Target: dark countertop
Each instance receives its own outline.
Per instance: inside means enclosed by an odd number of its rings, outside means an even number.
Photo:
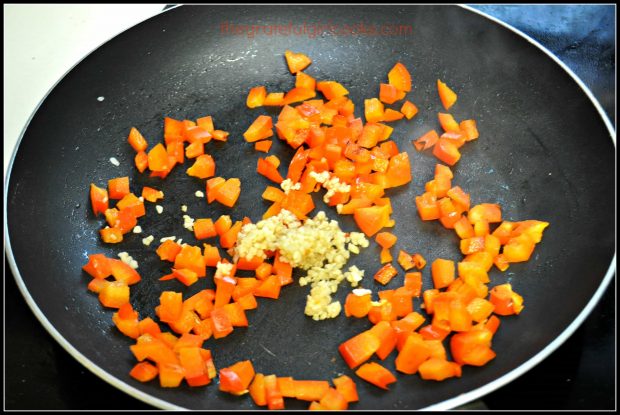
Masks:
[[[34,409],[76,410],[81,409],[153,409],[147,405],[110,386],[83,367],[52,338],[36,319],[19,292],[5,258],[5,383],[4,408],[9,410]],[[479,400],[462,408],[467,409],[515,410],[520,409],[616,409],[615,356],[615,278],[597,305],[582,325],[563,345],[537,366],[516,380]],[[580,77],[599,101],[611,121],[615,125],[615,6],[496,6],[484,5],[477,8],[510,24],[536,39],[554,53]]]

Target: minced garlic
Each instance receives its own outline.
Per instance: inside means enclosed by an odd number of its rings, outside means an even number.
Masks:
[[[356,287],[361,280],[362,280],[364,276],[364,272],[363,270],[359,270],[356,266],[351,266],[348,271],[344,273],[344,276],[346,280],[350,283],[352,287]]]
[[[138,262],[131,257],[127,252],[119,252],[118,255],[122,262],[123,262],[130,266],[131,268],[136,269],[138,268]]]
[[[133,228],[133,233],[140,234],[138,233],[142,233],[142,229],[141,226],[137,225]]]
[[[343,269],[355,248],[368,246],[369,242],[362,233],[352,232],[348,235],[342,231],[335,220],[329,220],[323,211],[318,212],[315,217],[306,219],[302,224],[293,213],[283,209],[279,214],[253,224],[244,225],[238,235],[237,244],[234,250],[235,259],[240,257],[249,258],[257,257],[266,258],[265,251],[279,251],[281,261],[290,263],[292,267],[299,268],[307,271],[307,275],[299,279],[299,284],[304,286],[309,284],[312,288],[306,304],[305,313],[316,320],[335,317],[341,312],[341,304],[337,301],[332,302],[331,295],[337,291],[338,285],[346,279],[355,287],[363,277],[364,272],[353,266],[343,273]]]
[[[155,207],[158,214],[161,214],[163,212],[164,208],[162,206],[158,205],[155,206]]]
[[[184,223],[183,225],[185,229],[186,229],[193,232],[194,219],[192,218],[188,215],[183,215]]]
[[[216,274],[224,276],[230,276],[233,266],[233,264],[229,263],[223,263],[218,261],[216,265]]]
[[[361,288],[357,288],[352,290],[352,293],[357,296],[362,296],[370,294],[372,294],[372,291],[368,289]]]
[[[154,237],[155,236],[151,235],[147,237],[142,239],[142,243],[147,246],[149,246],[154,239]]]
[[[341,182],[338,177],[334,175],[330,177],[330,173],[326,171],[320,173],[310,172],[310,177],[314,178],[317,182],[321,184],[327,191],[323,198],[325,203],[329,203],[330,199],[337,193],[343,193],[350,192],[351,188],[348,184]]]
[[[280,184],[280,186],[286,195],[287,194],[292,190],[300,190],[301,188],[301,183],[297,183],[293,184],[292,180],[287,178]]]
[[[321,281],[314,286],[307,297],[306,307],[304,311],[306,315],[310,316],[315,320],[322,320],[328,318],[333,318],[339,315],[342,307],[339,301],[331,302],[331,295],[332,291],[328,283]]]

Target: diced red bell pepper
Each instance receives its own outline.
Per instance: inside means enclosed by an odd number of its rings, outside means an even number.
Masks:
[[[148,144],[146,140],[138,130],[134,127],[132,127],[128,137],[128,141],[132,148],[138,153],[147,150]]]
[[[407,68],[401,63],[399,62],[389,71],[388,76],[389,84],[395,86],[398,90],[408,92],[411,90],[411,76]]]
[[[440,99],[445,109],[448,111],[457,100],[457,94],[448,87],[445,83],[438,79],[437,82],[437,86]]]
[[[219,376],[220,381],[219,384],[219,389],[224,392],[227,392],[238,395],[247,392],[249,386],[255,376],[255,372],[252,364],[250,360],[247,360],[238,362],[227,368],[220,369]]]
[[[394,276],[395,277],[399,272],[390,264],[385,265],[375,274],[374,279],[378,282],[384,285],[388,284]]]
[[[126,195],[130,193],[129,184],[129,179],[129,176],[120,177],[108,180],[108,194],[110,199],[122,199]]]
[[[83,270],[93,277],[99,279],[104,279],[111,275],[112,275],[112,270],[111,265],[108,258],[103,254],[92,254],[88,256],[89,260],[87,264],[82,267]]]
[[[354,211],[354,218],[357,225],[368,237],[372,236],[388,224],[389,218],[389,208],[386,206],[372,206],[370,207],[359,208]]]
[[[422,379],[429,380],[442,381],[451,377],[460,377],[462,372],[461,367],[459,364],[442,359],[433,357],[431,357],[419,366],[418,370]]]
[[[310,89],[303,87],[295,87],[286,93],[284,99],[284,104],[287,105],[293,103],[307,100],[315,97],[316,93],[314,89]]]
[[[311,76],[303,72],[297,72],[296,77],[295,85],[296,87],[300,87],[312,90],[316,90],[316,80]]]
[[[467,305],[467,309],[470,314],[474,322],[481,322],[486,321],[494,310],[495,306],[489,301],[485,299],[481,298],[473,298]]]
[[[296,53],[286,49],[285,54],[285,58],[289,69],[292,74],[296,74],[304,69],[312,63],[312,60],[306,55],[302,53]]]
[[[132,285],[135,284],[141,280],[141,277],[138,272],[127,264],[117,259],[111,258],[110,257],[109,262],[112,274],[117,281],[121,281],[128,285]]]
[[[358,402],[359,398],[355,382],[347,375],[343,375],[339,377],[332,380],[334,385],[339,393],[344,397],[347,402]]]
[[[412,272],[410,273],[406,273],[404,279],[404,288],[407,289],[411,296],[418,297],[421,295],[422,281],[422,274],[419,272]]]
[[[174,269],[189,269],[195,272],[199,278],[206,276],[206,267],[202,253],[199,247],[184,244],[181,249],[174,258]]]
[[[276,275],[271,275],[263,281],[255,288],[254,295],[257,297],[262,297],[276,299],[279,297],[281,285],[280,281],[280,277]]]
[[[108,190],[100,188],[95,185],[91,183],[90,188],[90,200],[94,215],[96,216],[100,213],[104,213],[109,207],[109,203]]]
[[[148,362],[138,362],[132,369],[129,374],[134,378],[141,382],[147,382],[153,379],[158,375],[159,371],[157,367]]]
[[[224,309],[220,307],[221,308],[214,308],[211,312],[211,318],[213,329],[213,335],[216,339],[224,337],[231,333],[233,331],[233,327],[228,315]]]
[[[451,355],[457,363],[478,366],[482,366],[495,357],[495,353],[491,348],[491,342],[493,334],[490,330],[483,328],[460,333],[455,333],[450,340]]]
[[[376,98],[373,98],[364,100],[365,112],[365,118],[368,123],[374,123],[382,121],[384,118],[384,107],[380,100]]]
[[[418,112],[418,110],[417,106],[409,101],[405,101],[400,110],[400,112],[404,114],[405,117],[409,120],[415,116]]]
[[[211,380],[205,360],[205,356],[201,352],[201,347],[192,346],[194,347],[183,347],[178,350],[180,364],[184,370],[184,376],[189,386],[203,386],[209,384]]]
[[[342,343],[338,349],[348,366],[353,369],[368,360],[380,347],[381,343],[378,337],[368,331],[365,331]]]
[[[396,332],[388,321],[380,321],[372,327],[369,331],[380,339],[380,345],[376,352],[375,352],[380,359],[383,360],[392,352],[396,345],[397,339]]]
[[[513,291],[511,284],[507,283],[505,284],[497,285],[490,290],[490,295],[489,300],[494,307],[494,313],[501,315],[508,315],[519,314],[523,309],[523,297]]]
[[[266,160],[259,157],[257,165],[257,172],[260,174],[277,183],[280,184],[284,179],[280,174],[277,169],[277,167],[270,163]]]
[[[273,136],[273,122],[271,117],[267,115],[259,115],[256,119],[248,128],[243,135],[247,142],[255,142]]]
[[[249,392],[252,399],[256,405],[261,406],[266,406],[267,404],[266,392],[265,388],[264,375],[260,373],[257,373],[249,387]]]
[[[264,152],[265,153],[269,152],[270,149],[274,141],[270,140],[262,140],[256,142],[254,147],[256,151]]]
[[[213,195],[215,200],[228,207],[232,207],[236,202],[239,196],[240,192],[240,180],[236,178],[230,178],[220,185],[213,189]]]
[[[424,342],[419,340],[416,336],[409,336],[406,341],[395,360],[396,369],[401,372],[408,374],[412,374],[416,373],[419,367],[424,361],[430,357],[430,349]]]
[[[201,179],[205,179],[214,176],[215,172],[215,163],[211,155],[205,154],[201,154],[196,157],[196,160],[192,166],[188,168],[186,172],[188,176],[196,177]]]
[[[316,83],[316,89],[324,95],[326,99],[331,100],[343,96],[348,95],[348,90],[344,86],[337,82],[333,81],[321,81]]]
[[[465,135],[467,141],[471,141],[476,139],[479,137],[479,133],[477,129],[476,122],[475,120],[471,119],[469,120],[465,120],[461,121],[459,125],[461,130]]]
[[[144,202],[139,199],[135,194],[131,193],[125,195],[121,200],[117,202],[116,207],[119,211],[128,208],[132,210],[134,214],[137,218],[144,216],[146,213]]]
[[[370,362],[363,365],[355,372],[359,377],[374,385],[383,389],[388,390],[388,385],[392,383],[396,382],[396,378],[390,371],[379,364],[374,362]]]
[[[361,318],[366,316],[370,310],[371,306],[371,294],[369,293],[361,295],[358,295],[353,292],[348,294],[345,302],[344,309],[346,317],[353,316],[357,318]]]
[[[225,249],[232,248],[235,244],[237,240],[237,237],[243,225],[242,221],[237,221],[230,229],[220,236],[220,246]]]
[[[129,287],[125,282],[121,281],[113,281],[103,287],[99,293],[99,299],[102,304],[106,307],[113,308],[119,308],[125,304],[129,302],[129,297],[130,291]]]
[[[451,166],[455,165],[459,161],[461,154],[458,149],[456,145],[449,140],[440,138],[437,142],[433,149],[433,153],[438,159],[447,164]]]
[[[267,405],[270,410],[280,409],[284,409],[284,400],[282,394],[278,388],[277,379],[275,375],[269,375],[264,377],[264,381],[265,393]]]
[[[437,289],[446,288],[455,278],[455,266],[454,261],[437,258],[432,264],[432,275],[434,286]]]
[[[144,172],[148,166],[148,156],[146,152],[145,151],[141,151],[136,154],[134,158],[134,163],[136,167],[140,173]]]
[[[155,203],[157,200],[165,198],[163,192],[154,188],[146,186],[144,186],[141,194],[144,199],[150,202]]]
[[[415,200],[416,202],[417,209],[421,219],[425,221],[431,220],[435,220],[440,218],[440,212],[436,197],[431,193],[426,192],[420,196],[416,196]]]
[[[151,149],[147,154],[148,158],[148,166],[151,171],[159,172],[166,171],[170,169],[168,154],[163,144],[159,143]]]
[[[346,410],[348,407],[348,402],[342,394],[336,389],[332,388],[328,388],[328,390],[321,399],[319,403],[323,409],[328,410]]]
[[[112,319],[116,327],[124,334],[129,337],[136,339],[141,335],[139,327],[138,314],[132,307],[130,303],[125,303],[119,308],[118,312],[114,312]]]
[[[329,389],[329,384],[327,381],[317,380],[294,380],[293,385],[295,393],[295,398],[299,400],[310,401],[317,401],[321,399]]]

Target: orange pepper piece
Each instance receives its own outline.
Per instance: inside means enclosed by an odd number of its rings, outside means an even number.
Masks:
[[[409,72],[406,68],[402,63],[398,62],[388,73],[388,80],[389,84],[394,86],[398,89],[402,91],[409,92],[411,89],[411,76]]]
[[[439,139],[439,136],[435,130],[431,130],[417,139],[412,142],[416,149],[419,151],[427,150],[435,145]]]
[[[272,140],[264,140],[260,141],[255,142],[255,150],[258,151],[266,153],[269,152],[270,149],[272,145]]]
[[[215,200],[224,205],[228,207],[232,207],[236,202],[240,194],[240,180],[237,178],[229,178],[224,183],[213,190],[214,194]]]
[[[381,268],[374,276],[374,280],[384,285],[388,284],[391,279],[397,275],[398,271],[393,267],[391,263],[388,263]]]
[[[289,69],[292,74],[296,74],[304,69],[312,63],[312,60],[306,55],[302,53],[296,53],[286,49],[285,54],[285,58]]]
[[[259,87],[254,87],[250,89],[250,91],[246,100],[246,104],[248,108],[254,108],[258,107],[263,106],[267,93],[265,86],[257,86]]]
[[[349,367],[352,369],[367,361],[379,348],[381,344],[380,339],[376,336],[368,331],[364,331],[341,344],[338,349],[343,358]]]
[[[357,402],[359,399],[355,382],[347,375],[343,375],[332,380],[332,381],[338,392],[344,397],[347,402]]]
[[[339,83],[335,81],[321,81],[316,83],[316,89],[320,91],[324,95],[327,100],[332,100],[336,98],[348,95],[349,91],[345,87]]]
[[[131,146],[137,153],[142,152],[146,150],[148,146],[148,144],[146,140],[138,130],[134,127],[132,127],[128,137],[128,141]]]
[[[273,136],[273,122],[271,117],[267,115],[259,115],[255,120],[248,128],[243,135],[247,142],[253,142],[267,138]]]
[[[255,372],[252,364],[250,360],[247,360],[238,362],[227,368],[220,369],[219,376],[220,382],[219,389],[224,392],[227,392],[238,395],[247,391],[255,375]]]
[[[388,390],[388,385],[392,383],[397,382],[395,376],[387,369],[381,365],[372,361],[371,363],[366,363],[359,368],[355,373],[361,378],[374,385],[383,389]]]
[[[132,369],[129,374],[138,381],[143,382],[147,382],[153,379],[158,375],[159,371],[157,367],[148,362],[138,362]]]
[[[415,116],[418,112],[418,108],[414,104],[407,100],[402,106],[400,110],[401,113],[409,120]]]
[[[140,173],[144,172],[148,166],[148,156],[146,152],[145,151],[141,151],[136,154],[134,158],[134,162],[136,167]]]
[[[438,93],[443,106],[447,111],[457,100],[457,94],[445,84],[445,83],[438,79],[437,82]]]

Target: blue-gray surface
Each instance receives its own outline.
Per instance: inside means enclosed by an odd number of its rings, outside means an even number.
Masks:
[[[472,7],[499,19],[524,32],[542,44],[573,70],[590,89],[600,102],[611,121],[615,121],[615,5],[503,5],[471,5]]]

